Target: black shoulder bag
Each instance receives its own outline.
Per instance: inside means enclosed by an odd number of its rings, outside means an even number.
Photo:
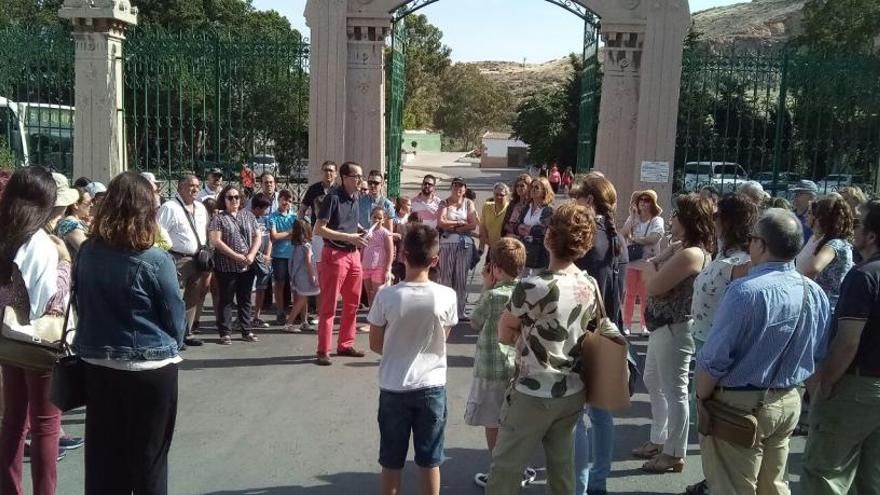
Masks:
[[[194,258],[198,270],[204,272],[209,272],[213,270],[214,266],[214,250],[212,246],[202,243],[196,228],[193,216],[190,215],[185,206],[179,198],[175,199],[181,206],[197,241],[198,248]]]

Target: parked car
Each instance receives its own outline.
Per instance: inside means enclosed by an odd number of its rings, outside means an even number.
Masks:
[[[849,186],[861,186],[864,190],[864,182],[862,177],[858,175],[848,174],[831,174],[816,182],[820,194],[824,194],[828,192],[833,192],[841,188]]]
[[[774,186],[774,173],[771,171],[758,173],[753,176],[753,180],[759,182],[766,192],[772,195],[782,195],[787,192],[790,185],[797,182],[801,179],[801,175],[793,172],[781,171],[778,173],[775,187]]]
[[[267,172],[277,176],[279,166],[274,155],[268,154],[258,154],[253,157],[250,162],[250,168],[252,168],[258,177]]]
[[[711,185],[718,189],[722,194],[734,191],[739,183],[749,180],[748,175],[742,166],[734,162],[686,162],[684,169],[684,187],[686,192],[696,191],[700,188],[706,185]]]

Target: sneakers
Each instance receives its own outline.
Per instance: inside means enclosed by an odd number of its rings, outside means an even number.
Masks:
[[[317,326],[318,324],[318,318],[315,316],[311,316],[311,315],[307,317],[308,321],[308,324],[311,326]]]
[[[253,328],[261,328],[266,329],[264,328],[269,328],[270,325],[266,322],[261,319],[257,318],[259,319],[255,319],[252,325]]]
[[[281,312],[277,315],[276,320],[276,322],[275,320],[276,325],[283,326],[287,324],[287,317],[285,313]]]
[[[250,342],[252,343],[259,342],[259,338],[252,333],[249,333],[242,336],[242,340],[246,342]]]
[[[315,332],[316,330],[316,325],[311,323],[311,320],[308,321],[300,325],[299,330],[302,332]]]
[[[285,332],[292,333],[299,333],[303,330],[302,329],[296,325],[292,323],[285,325],[284,330]]]
[[[184,345],[187,346],[195,347],[202,346],[203,342],[200,340],[190,337],[186,337],[184,340]]]
[[[84,446],[85,442],[84,438],[80,437],[67,436],[63,436],[59,438],[59,446],[64,449],[69,450],[75,450],[80,448]]]
[[[524,487],[530,484],[535,480],[537,472],[532,467],[528,467],[523,471],[522,477],[521,486]],[[485,488],[488,483],[488,473],[477,473],[474,477],[474,482],[479,486]]]

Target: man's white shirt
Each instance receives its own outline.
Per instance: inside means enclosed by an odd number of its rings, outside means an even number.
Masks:
[[[200,201],[194,201],[194,221],[198,234],[198,241],[188,219],[189,213],[184,209],[179,195],[175,194],[173,198],[163,203],[159,210],[158,217],[159,224],[168,232],[172,242],[172,252],[188,255],[197,254],[200,242],[203,246],[207,241],[207,228],[208,220],[207,211]]]

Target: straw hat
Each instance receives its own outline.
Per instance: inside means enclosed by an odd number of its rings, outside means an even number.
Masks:
[[[658,202],[658,197],[657,192],[651,189],[646,189],[648,190],[638,191],[632,195],[632,200],[633,198],[633,203],[637,206],[639,199],[646,196],[650,198],[653,208],[656,212],[657,217],[661,215],[663,211]]]

